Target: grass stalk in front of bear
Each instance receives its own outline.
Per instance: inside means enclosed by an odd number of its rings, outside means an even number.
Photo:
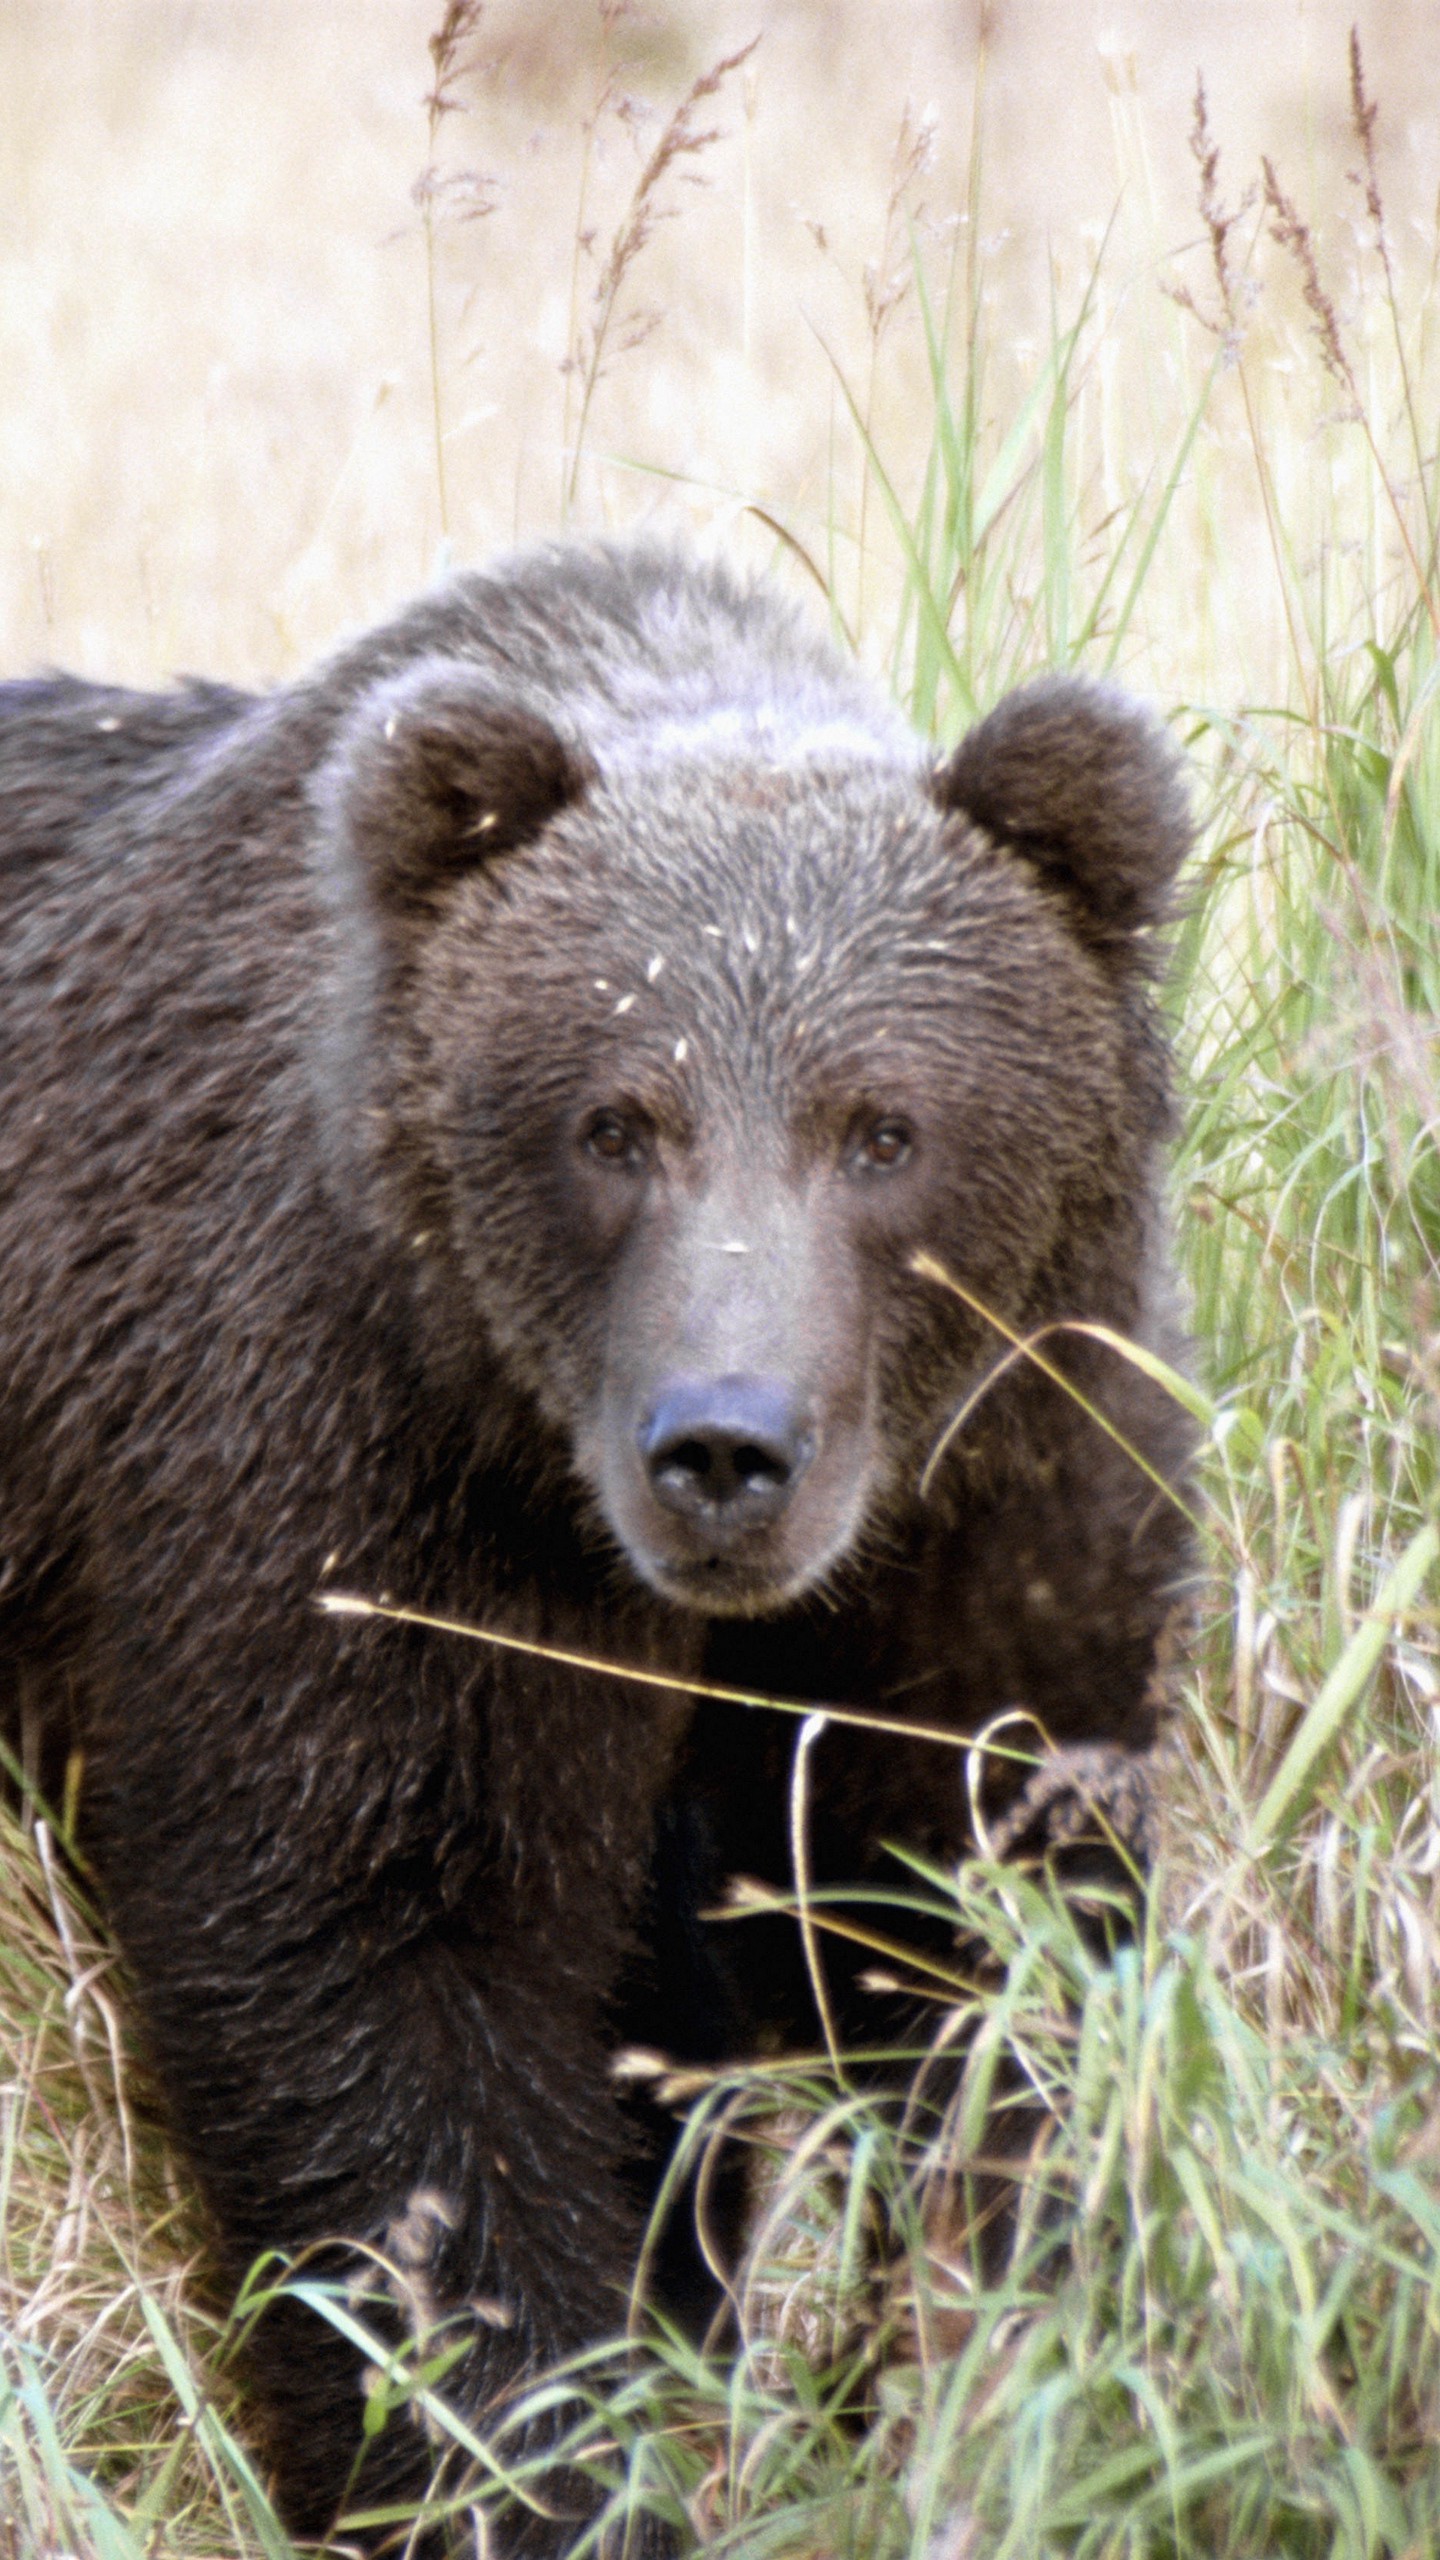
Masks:
[[[1169,1482],[1041,1347],[1060,1338],[1083,1338],[1099,1343],[1159,1387],[1198,1424],[1213,1431],[1218,1416],[1213,1402],[1195,1383],[1149,1348],[1104,1325],[1079,1319],[1062,1319],[1022,1336],[929,1252],[919,1252],[911,1260],[915,1272],[956,1296],[1009,1344],[1009,1351],[972,1389],[945,1426],[929,1454],[920,1481],[921,1499],[928,1497],[939,1468],[983,1399],[1017,1363],[1028,1362],[1063,1391],[1197,1531],[1202,1526],[1200,1516],[1174,1485]]]
[[[323,1590],[315,1595],[316,1606],[329,1614],[386,1620],[464,1639],[619,1682],[668,1693],[680,1685],[692,1697],[744,1709],[757,1708],[803,1721],[815,1713],[815,1702],[758,1691],[744,1690],[686,1675],[682,1682],[676,1675],[524,1637],[496,1628],[440,1616],[395,1602],[374,1600],[362,1595]],[[829,1721],[864,1732],[881,1733],[958,1752],[972,1747],[974,1737],[964,1731],[885,1715],[878,1710],[829,1704],[823,1710]]]

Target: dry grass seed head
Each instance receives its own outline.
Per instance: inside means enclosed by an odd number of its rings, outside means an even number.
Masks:
[[[596,389],[605,376],[608,356],[630,354],[652,335],[664,315],[656,308],[637,308],[620,324],[620,298],[659,221],[673,218],[675,209],[658,201],[666,176],[681,162],[692,162],[722,139],[719,126],[696,127],[697,110],[756,52],[758,35],[698,76],[669,116],[644,163],[629,202],[601,262],[591,296],[589,320],[576,331],[562,369],[579,377],[580,393],[566,492],[566,507],[574,504],[590,413]],[[613,74],[606,75],[589,127],[587,143],[607,106],[621,123],[637,129],[642,111],[615,87]],[[594,233],[581,228],[577,234],[577,247],[593,255]],[[680,172],[692,184],[704,183],[699,172],[689,167]],[[608,29],[619,13],[604,20]]]
[[[1393,292],[1393,279],[1375,149],[1375,129],[1379,106],[1366,95],[1358,27],[1352,27],[1349,42],[1349,87],[1351,118],[1364,169],[1350,172],[1351,183],[1363,189],[1367,212],[1374,228],[1375,241]]]
[[[1262,159],[1264,201],[1271,218],[1271,237],[1291,256],[1298,271],[1303,299],[1310,315],[1317,348],[1325,370],[1348,395],[1351,406],[1349,414],[1358,420],[1362,413],[1353,368],[1343,343],[1335,304],[1321,281],[1312,232],[1280,185],[1273,162],[1266,155]]]
[[[1161,286],[1167,297],[1192,316],[1211,335],[1221,340],[1227,363],[1238,360],[1245,322],[1254,304],[1257,289],[1236,265],[1231,236],[1258,199],[1255,185],[1247,186],[1234,209],[1226,211],[1219,192],[1219,145],[1211,129],[1203,74],[1197,74],[1188,144],[1198,172],[1198,208],[1208,244],[1218,301],[1218,317],[1205,314],[1188,286],[1168,279]]]

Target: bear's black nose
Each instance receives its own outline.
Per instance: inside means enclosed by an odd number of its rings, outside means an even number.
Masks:
[[[656,1499],[673,1512],[719,1525],[740,1527],[778,1516],[813,1453],[813,1440],[795,1394],[782,1380],[729,1374],[714,1380],[678,1380],[664,1389],[636,1437]]]

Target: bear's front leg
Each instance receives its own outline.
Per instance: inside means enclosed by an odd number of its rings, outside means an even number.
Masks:
[[[380,2101],[365,2128],[378,2156],[354,2159],[356,2209],[333,2223],[370,2241],[375,2258],[323,2251],[315,2272],[363,2278],[352,2305],[381,2343],[409,2349],[414,2364],[451,2346],[462,2350],[437,2385],[442,2397],[483,2424],[522,2383],[571,2351],[621,2328],[636,2235],[613,2174],[619,2138],[614,2102],[592,2023],[564,2015],[555,1988],[538,1981],[513,2009],[501,1988],[457,1979],[449,1950],[417,1955],[385,1992],[385,2032],[395,2047]],[[424,2490],[442,2447],[402,2408],[358,2463],[361,2372],[343,2341],[333,2350],[310,2316],[288,2310],[261,2326],[254,2365],[281,2501],[295,2525],[319,2531],[342,2505],[354,2512]],[[542,2491],[556,2521],[509,2519],[505,2551],[564,2551],[587,2505],[579,2483],[550,2474]],[[403,2001],[429,2021],[415,2039],[395,2025]],[[547,2014],[543,2036],[519,2013],[533,2005]]]
[[[485,2414],[529,2374],[621,2325],[635,2238],[614,2178],[620,2126],[595,2028],[543,1969],[488,1972],[475,1945],[430,1937],[382,1950],[360,1912],[295,1944],[284,1984],[270,1967],[191,2008],[189,2029],[179,2031],[179,2004],[150,1961],[146,2004],[176,2120],[218,2221],[227,2269],[236,2278],[265,2245],[315,2252],[313,2273],[368,2278],[361,2314],[388,2341],[425,2350],[463,2339],[465,2351],[441,2387],[467,2413]],[[364,2507],[424,2490],[438,2450],[404,2412],[360,2455],[364,2369],[349,2347],[297,2306],[262,2322],[251,2359],[281,2506],[297,2531],[323,2532],[341,2506]],[[535,2530],[516,2549],[564,2548],[567,2536]],[[368,2244],[395,2272],[387,2282],[381,2265],[332,2242]]]
[[[134,1740],[113,1783],[103,1749],[93,1772],[91,1839],[173,2126],[215,2220],[222,2270],[235,2283],[267,2248],[303,2258],[317,2277],[367,2279],[389,2344],[462,2345],[440,2388],[465,2413],[485,2421],[531,2373],[622,2326],[636,2234],[617,2173],[627,2143],[603,2034],[606,2004],[627,1938],[632,1862],[603,1816],[571,1832],[573,1874],[507,1844],[479,1817],[461,1827],[432,1769],[372,1797],[340,1756],[283,1792],[273,1782],[280,1753],[190,1754],[185,1780],[165,1787],[137,1762]],[[249,2361],[280,2506],[295,2531],[323,2534],[338,2515],[421,2494],[434,2471],[438,2448],[404,2411],[371,2443],[362,2435],[366,2360],[304,2306],[288,2300],[261,2318]],[[573,2479],[555,2479],[556,2521],[516,2519],[502,2549],[536,2555],[566,2549],[582,2507]],[[568,1907],[576,1875],[585,1887],[583,1912]]]

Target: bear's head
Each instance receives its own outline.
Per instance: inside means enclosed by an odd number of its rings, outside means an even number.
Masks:
[[[1003,703],[937,772],[875,740],[820,735],[802,752],[719,725],[592,750],[465,662],[435,658],[375,684],[350,715],[319,786],[321,852],[341,948],[329,1109],[347,1124],[349,1179],[411,1272],[432,1341],[458,1392],[518,1392],[564,1447],[578,1487],[646,1584],[704,1614],[773,1612],[894,1531],[944,1425],[1017,1334],[1072,1316],[1139,1322],[1166,1070],[1146,999],[1147,945],[1189,835],[1175,760],[1160,732],[1123,697],[1076,679],[1046,679]],[[959,1295],[916,1270],[922,1254],[954,1275]]]

